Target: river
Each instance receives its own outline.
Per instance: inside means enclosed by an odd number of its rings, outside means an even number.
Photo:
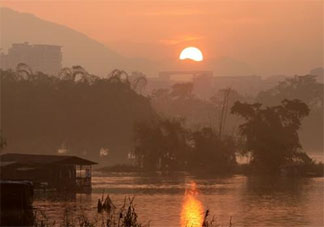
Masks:
[[[96,216],[96,207],[98,198],[102,195],[103,191],[109,194],[113,202],[118,206],[123,202],[126,195],[135,196],[135,207],[141,223],[149,223],[152,227],[184,226],[183,216],[199,214],[201,219],[206,209],[210,210],[210,220],[212,216],[218,226],[229,226],[230,219],[233,226],[258,226],[262,227],[273,226],[281,227],[286,226],[308,226],[315,227],[324,225],[323,208],[324,178],[285,178],[251,177],[237,175],[229,177],[196,177],[180,173],[172,176],[150,175],[140,175],[129,173],[98,174],[92,178],[93,190],[91,194],[78,194],[72,199],[67,201],[56,199],[51,199],[47,196],[36,196],[34,207],[45,212],[49,219],[61,220],[65,207],[72,209],[79,207],[89,216]]]

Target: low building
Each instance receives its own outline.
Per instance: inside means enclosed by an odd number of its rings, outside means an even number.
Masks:
[[[33,182],[35,188],[41,187],[52,188],[61,191],[87,191],[91,190],[91,177],[92,165],[97,164],[97,163],[78,157],[74,156],[28,154],[8,153],[0,156],[0,166],[1,170],[0,175],[1,180],[14,180],[22,181],[27,180]]]

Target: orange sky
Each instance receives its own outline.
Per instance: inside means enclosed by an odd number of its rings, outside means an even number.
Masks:
[[[88,0],[60,1],[55,0],[21,1],[9,0],[11,1],[0,1],[2,6],[8,7],[19,11],[32,13],[43,19],[64,25],[84,33],[126,56],[154,59],[176,58],[184,46],[196,46],[202,49],[205,59],[226,56],[243,61],[251,65],[260,72],[269,73],[302,73],[323,64],[323,1],[274,0],[236,1],[225,0],[221,1],[195,0],[190,1],[180,0],[165,1],[155,0],[140,1],[136,0],[121,1],[113,0],[102,0],[92,1]]]

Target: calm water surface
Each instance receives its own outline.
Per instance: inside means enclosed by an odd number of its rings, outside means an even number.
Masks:
[[[58,200],[53,200],[46,196],[37,196],[34,205],[38,209],[43,210],[50,219],[62,220],[64,207],[71,209],[81,208],[89,216],[95,216],[97,201],[104,191],[109,194],[113,201],[118,206],[123,202],[125,195],[135,196],[136,209],[140,219],[144,223],[150,222],[150,226],[181,226],[181,217],[186,201],[185,192],[192,187],[194,181],[196,189],[194,198],[202,205],[200,212],[208,208],[218,226],[228,226],[231,216],[233,226],[315,226],[324,226],[323,203],[324,178],[306,178],[296,179],[234,176],[226,178],[201,178],[180,174],[176,176],[139,176],[134,174],[116,173],[114,174],[98,175],[93,178],[93,192],[89,195],[78,194],[70,201]]]

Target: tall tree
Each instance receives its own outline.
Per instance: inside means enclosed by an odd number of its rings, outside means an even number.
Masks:
[[[301,120],[309,114],[309,109],[307,105],[299,100],[282,100],[281,105],[262,108],[262,105],[258,103],[251,104],[236,102],[230,111],[244,118],[245,122],[239,126],[239,131],[245,140],[245,146],[244,151],[251,154],[252,158],[251,164],[259,170],[267,172],[279,172],[280,167],[301,157],[301,147],[297,131],[301,128]]]
[[[322,153],[324,146],[323,140],[324,134],[323,126],[324,122],[324,109],[323,105],[324,95],[324,87],[323,83],[319,83],[315,75],[306,75],[304,76],[296,76],[292,77],[280,82],[275,86],[268,90],[260,92],[257,98],[257,101],[265,104],[266,105],[277,105],[284,99],[298,99],[305,103],[309,106],[310,110],[310,114],[304,122],[302,130],[299,131],[301,142],[306,150],[314,152]]]

